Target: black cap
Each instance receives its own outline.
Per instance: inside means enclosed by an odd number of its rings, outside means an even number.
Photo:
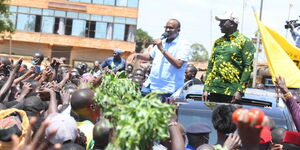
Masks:
[[[32,116],[36,115],[39,112],[46,109],[45,103],[38,97],[36,96],[32,96],[25,98],[24,101],[23,101],[18,104],[12,107],[14,107],[15,108],[24,110],[27,114],[27,115]]]
[[[190,125],[186,128],[186,132],[188,133],[195,134],[201,134],[210,133],[211,131],[211,127],[208,125],[204,123],[194,123]]]

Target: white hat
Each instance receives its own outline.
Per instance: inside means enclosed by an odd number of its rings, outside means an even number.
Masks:
[[[57,129],[55,136],[54,136],[49,139],[50,143],[54,144],[58,143],[62,144],[66,141],[71,140],[73,143],[76,139],[78,131],[77,130],[77,125],[75,119],[69,115],[60,113],[56,113],[49,115],[49,119],[50,117],[51,121],[49,125],[46,129],[45,135],[46,134],[47,138],[52,130],[53,129]]]
[[[223,15],[217,16],[215,16],[215,19],[219,21],[222,20],[230,20],[236,23],[237,25],[239,22],[239,18],[238,17],[234,12],[230,11],[226,11]]]

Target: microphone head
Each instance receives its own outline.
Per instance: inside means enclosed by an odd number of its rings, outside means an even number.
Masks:
[[[169,33],[168,32],[164,32],[161,36],[161,40],[162,40],[168,37],[169,35]]]

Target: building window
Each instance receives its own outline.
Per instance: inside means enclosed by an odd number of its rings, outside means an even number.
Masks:
[[[71,19],[66,19],[65,31],[65,35],[71,35],[72,31],[73,20]]]
[[[41,18],[43,18],[39,15],[35,16],[35,26],[34,31],[36,32],[40,32],[41,30]]]
[[[107,26],[107,23],[101,22],[96,22],[95,33],[95,38],[106,38],[107,28],[108,24]]]
[[[43,15],[49,16],[53,16],[54,15],[54,11],[53,10],[43,9]]]
[[[95,36],[96,22],[94,21],[87,21],[86,24],[86,28],[85,35],[86,37],[90,37],[94,38]]]
[[[114,18],[113,16],[103,16],[103,18],[102,18],[104,22],[113,22]]]
[[[102,21],[102,16],[100,15],[91,15],[91,20],[96,21]]]
[[[126,18],[126,24],[130,24],[135,25],[137,24],[137,19],[133,18]]]
[[[86,21],[82,20],[74,19],[73,21],[72,30],[72,34],[70,35],[77,36],[85,36],[85,33]]]
[[[41,32],[46,33],[52,33],[54,32],[53,28],[54,26],[55,18],[53,17],[46,16],[42,16],[42,25]]]
[[[105,0],[93,0],[93,3],[96,4],[103,4],[103,1]]]
[[[29,8],[27,7],[19,7],[18,10],[19,13],[29,13]]]
[[[121,6],[126,7],[127,5],[127,0],[116,0],[116,6]]]
[[[54,34],[58,34],[59,26],[60,18],[55,18],[54,28],[53,32]]]
[[[111,40],[113,35],[113,23],[107,23],[107,30],[106,35],[106,39]]]
[[[42,13],[42,9],[36,8],[30,8],[30,14],[34,14],[41,15]]]
[[[68,21],[65,21],[69,19],[61,18],[55,18],[54,29],[53,33],[56,34],[62,35],[71,35],[72,22],[71,21],[71,25],[66,25],[68,24],[66,22]],[[68,29],[68,33],[69,34],[66,34],[66,32],[67,26],[69,26],[67,27],[71,29]],[[69,20],[71,20],[70,18]]]
[[[136,26],[132,25],[126,25],[125,28],[125,32],[124,41],[133,42],[134,42],[134,40],[136,32]]]
[[[74,18],[74,19],[78,18],[78,13],[76,12],[67,12],[67,17],[70,18]]]
[[[13,12],[17,12],[11,14],[10,18],[15,25],[16,30],[47,33],[52,33],[62,35],[68,35],[86,37],[97,38],[101,38],[111,40],[119,40],[133,42],[136,31],[137,18],[131,18],[112,16],[106,16],[90,14],[57,10],[43,9],[36,8],[22,7],[11,6],[10,8]],[[98,2],[102,1],[106,3],[114,2],[114,4],[122,6],[128,3],[131,0],[99,0]],[[93,2],[93,0],[90,1]]]
[[[34,32],[35,30],[36,20],[36,16],[34,15],[22,14],[18,14],[17,23],[17,30],[30,31]]]
[[[115,4],[115,0],[104,0],[103,4],[106,5],[110,5],[114,6]]]
[[[90,3],[91,3],[92,0],[79,0],[79,2]]]
[[[14,29],[16,26],[16,21],[17,15],[14,13],[12,13],[9,17],[9,18],[12,22],[14,25]]]
[[[114,24],[113,35],[113,40],[124,40],[125,28],[125,24]]]
[[[55,10],[54,15],[56,17],[65,17],[66,16],[66,12],[64,11]]]
[[[139,2],[139,0],[128,0],[127,5],[129,7],[138,8]]]
[[[125,25],[126,19],[123,17],[114,17],[114,22],[117,23],[124,23]]]
[[[17,12],[17,6],[9,6],[9,11],[12,12]]]
[[[78,15],[78,19],[89,20],[90,20],[90,15],[85,13],[79,13]]]

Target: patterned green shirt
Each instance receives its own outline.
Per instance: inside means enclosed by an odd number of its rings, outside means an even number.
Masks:
[[[254,56],[255,49],[253,44],[251,40],[237,31],[227,37],[222,37],[215,41],[211,56],[209,62],[206,74],[206,78],[204,90],[212,93],[216,93],[228,95],[232,96],[236,91],[245,92],[248,83],[250,78],[250,75],[253,69],[252,65]]]

